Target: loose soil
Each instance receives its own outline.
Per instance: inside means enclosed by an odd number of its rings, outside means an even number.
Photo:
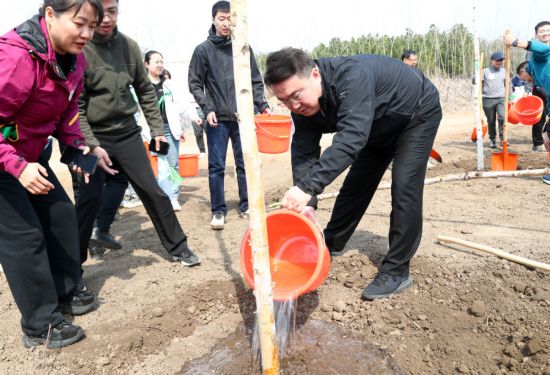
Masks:
[[[413,288],[386,300],[370,302],[360,300],[361,291],[375,274],[386,251],[391,198],[390,190],[379,190],[342,256],[334,258],[329,277],[318,290],[298,300],[298,334],[318,338],[319,352],[298,344],[292,355],[304,364],[295,374],[319,374],[312,365],[326,349],[335,353],[355,351],[355,357],[377,353],[374,362],[385,361],[394,365],[395,371],[412,374],[550,374],[550,273],[532,269],[461,247],[436,244],[435,237],[440,234],[452,236],[491,246],[550,264],[548,196],[550,189],[539,177],[485,179],[435,184],[425,187],[423,240],[412,262]],[[190,246],[201,256],[202,266],[189,269],[172,262],[163,248],[143,207],[120,210],[112,231],[124,245],[123,250],[107,252],[102,260],[89,260],[85,266],[85,282],[101,301],[98,310],[73,319],[86,330],[87,338],[62,350],[23,349],[18,314],[4,275],[0,273],[0,373],[97,374],[186,374],[196,363],[213,363],[216,354],[230,342],[240,342],[241,358],[246,358],[254,317],[254,297],[240,274],[239,255],[240,242],[247,223],[237,215],[237,187],[232,158],[229,154],[226,175],[226,197],[230,211],[224,231],[211,231],[206,159],[200,160],[200,176],[183,181],[181,202],[184,209],[176,214],[189,237]],[[476,168],[475,145],[469,140],[474,116],[469,113],[445,115],[435,145],[445,161],[428,171],[428,177],[471,171]],[[267,203],[276,201],[291,184],[290,155],[262,155],[262,174]],[[543,168],[548,166],[547,154],[531,152],[530,127],[510,128],[511,148],[520,153],[519,168]],[[319,222],[327,224],[334,200],[323,200],[317,212]],[[70,193],[70,178],[65,168],[57,162],[59,155],[54,155],[52,165]],[[353,342],[352,347],[332,342],[319,333],[333,331]],[[343,181],[340,176],[325,192],[336,192]],[[225,367],[226,373],[245,373],[247,364],[240,368]],[[184,152],[196,151],[191,140],[184,145]],[[347,373],[362,373],[351,361]],[[491,151],[487,148],[485,165],[490,166]],[[331,144],[328,136],[322,143]]]

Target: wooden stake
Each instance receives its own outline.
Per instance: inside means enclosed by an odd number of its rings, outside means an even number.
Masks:
[[[543,169],[508,171],[499,171],[487,172],[477,171],[436,177],[425,179],[424,184],[429,185],[437,183],[455,181],[463,181],[472,179],[483,178],[515,177],[539,176],[541,175],[550,174],[550,168],[545,168]],[[328,193],[317,195],[318,200],[322,200],[334,198],[338,195],[338,191],[334,193]],[[377,189],[382,190],[391,188],[391,181],[384,181],[379,185]]]
[[[506,153],[507,151],[507,144],[508,136],[507,138],[508,128],[508,119],[509,111],[508,106],[509,102],[510,82],[510,70],[511,66],[510,57],[510,46],[506,44],[505,49],[505,67],[506,71],[505,86],[505,103],[504,108],[505,112],[503,128],[503,152]],[[510,36],[511,33],[510,30],[506,30],[506,37]]]
[[[475,58],[474,66],[475,84],[473,89],[474,91],[474,119],[476,127],[477,144],[477,171],[484,171],[483,137],[482,124],[481,116],[482,100],[481,94],[482,76],[479,74],[482,72],[483,58],[480,59],[480,55],[479,36],[477,30],[477,11],[476,0],[474,0],[473,13],[474,48],[474,60]]]
[[[255,128],[252,85],[251,80],[250,51],[247,35],[247,0],[231,0],[231,6],[233,63],[240,135],[244,157],[249,203],[249,223],[253,260],[255,292],[261,351],[261,360],[263,374],[277,374],[279,367],[278,350],[276,336],[270,268],[264,196],[261,178],[261,161],[258,149]]]
[[[546,271],[550,271],[550,265],[519,256],[511,254],[507,252],[484,245],[475,243],[468,241],[454,238],[446,236],[439,235],[436,240],[441,243],[452,243],[461,245],[470,248],[485,252],[490,254],[495,255],[501,258],[509,260],[519,264],[534,268],[538,268]]]

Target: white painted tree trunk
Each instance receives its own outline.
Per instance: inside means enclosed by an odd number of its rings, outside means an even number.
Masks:
[[[477,142],[476,140],[477,150],[477,171],[484,171],[483,137],[481,114],[482,101],[481,94],[481,86],[482,82],[481,80],[482,62],[480,58],[480,54],[479,35],[477,27],[478,12],[477,7],[477,1],[473,0],[474,5],[473,8],[473,23],[474,45],[474,58],[475,56],[474,71],[475,83],[473,88],[474,96],[474,119],[476,128]]]
[[[244,157],[249,203],[249,224],[253,261],[255,292],[261,351],[261,360],[263,374],[277,374],[279,368],[278,351],[275,325],[269,255],[264,196],[261,178],[261,161],[258,149],[255,128],[252,85],[251,80],[250,51],[247,35],[247,0],[232,0],[231,5],[231,16],[233,28],[232,41],[235,84],[240,135]]]

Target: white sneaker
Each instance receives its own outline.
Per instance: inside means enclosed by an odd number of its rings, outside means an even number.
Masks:
[[[206,155],[204,152],[202,152],[200,153],[198,158],[200,159],[204,159]]]
[[[435,165],[432,163],[431,162],[429,159],[427,163],[427,168],[428,170],[433,168]]]
[[[182,209],[182,208],[177,199],[172,199],[171,202],[172,206],[174,211],[181,211]]]
[[[121,207],[126,208],[132,208],[140,206],[144,205],[143,204],[139,198],[140,197],[134,196],[126,196],[124,200],[121,203]]]
[[[224,213],[217,213],[212,216],[211,224],[211,228],[214,230],[221,230],[224,228],[225,220],[225,216],[222,214]]]

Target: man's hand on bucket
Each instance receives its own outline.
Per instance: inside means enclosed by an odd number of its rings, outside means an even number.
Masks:
[[[296,186],[294,186],[286,192],[282,200],[282,205],[286,208],[298,212],[302,212],[310,200],[312,196],[306,193]]]

